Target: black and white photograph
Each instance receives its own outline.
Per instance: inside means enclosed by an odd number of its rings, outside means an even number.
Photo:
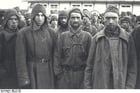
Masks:
[[[106,89],[110,90],[113,89],[140,89],[140,0],[0,0],[0,93],[23,93],[22,90],[31,90],[42,89],[49,90],[47,89],[55,90],[59,89],[64,90],[64,89],[73,90],[77,89],[82,91],[82,89],[86,90],[90,90],[99,89],[99,90]]]

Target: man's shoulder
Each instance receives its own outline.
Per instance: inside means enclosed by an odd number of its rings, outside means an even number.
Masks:
[[[24,27],[18,31],[18,34],[27,34],[31,32],[31,27],[29,26],[25,27]]]
[[[6,31],[3,29],[4,30],[0,31],[0,37],[4,37],[3,36]]]
[[[94,38],[98,39],[105,36],[104,29],[100,30],[102,31],[97,32],[94,36]]]
[[[92,36],[89,32],[85,31],[81,31],[81,33],[87,37],[92,37]]]
[[[81,30],[83,31],[81,31],[82,34],[86,34],[89,35],[90,33],[86,31]]]
[[[61,36],[65,36],[70,34],[72,32],[69,31],[65,31],[67,32],[63,32],[62,31]]]

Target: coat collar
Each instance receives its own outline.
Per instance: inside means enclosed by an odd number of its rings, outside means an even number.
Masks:
[[[119,26],[118,26],[120,30],[119,38],[120,38],[128,42],[129,41],[129,37],[128,33]],[[106,27],[105,29],[104,27],[104,29],[97,33],[95,36],[96,41],[98,41],[98,39],[102,37],[106,37],[105,32]]]
[[[70,37],[72,37],[76,35],[78,37],[79,37],[81,33],[80,33],[82,30],[82,26],[81,26],[76,30],[78,31],[74,31],[74,30],[71,26],[70,29],[70,35],[69,33]]]
[[[5,40],[7,41],[11,40],[11,38],[15,37],[17,33],[18,30],[13,32],[12,31],[11,32],[8,28],[4,30],[3,33]]]

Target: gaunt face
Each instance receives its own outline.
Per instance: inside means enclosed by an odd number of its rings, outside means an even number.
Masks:
[[[43,13],[39,12],[35,17],[34,19],[35,23],[39,26],[43,25],[45,21],[45,15]]]

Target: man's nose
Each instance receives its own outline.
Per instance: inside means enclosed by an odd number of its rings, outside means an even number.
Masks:
[[[77,21],[75,22],[79,21],[76,17],[74,21]]]
[[[40,21],[42,18],[42,16],[39,16]]]
[[[111,25],[113,23],[113,19],[110,19],[109,22]]]
[[[14,24],[15,23],[18,22],[14,19],[12,20]]]
[[[66,19],[62,19],[63,22],[66,22]]]

